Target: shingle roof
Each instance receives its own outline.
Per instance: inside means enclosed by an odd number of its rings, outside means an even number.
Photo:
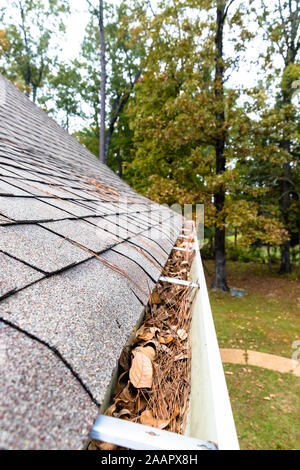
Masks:
[[[151,291],[158,279],[181,229],[182,218],[170,209],[152,203],[135,192],[5,79],[0,76],[0,381],[0,448],[15,449],[63,449],[82,448],[102,402],[121,351],[142,313]]]

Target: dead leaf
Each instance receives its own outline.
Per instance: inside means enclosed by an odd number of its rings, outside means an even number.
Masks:
[[[154,427],[160,429],[164,429],[169,425],[170,421],[171,420],[163,420],[154,418],[152,414],[151,410],[146,410],[141,414],[140,419],[140,423],[144,425]]]
[[[120,365],[124,370],[124,371],[128,371],[130,367],[130,354],[127,348],[124,348],[123,350],[119,361]]]
[[[185,341],[187,339],[188,335],[188,333],[183,329],[179,329],[178,331],[177,329],[177,334],[179,338],[183,341]]]
[[[88,450],[91,451],[99,451],[100,449],[100,442],[98,441],[92,440],[88,447]]]
[[[150,330],[151,334],[152,332],[153,334],[154,335],[161,330],[158,329],[160,328],[155,327],[151,327]]]
[[[106,410],[105,415],[108,416],[113,416],[114,412],[115,414],[116,409],[116,405],[115,403],[113,404]]]
[[[135,406],[136,413],[139,413],[146,408],[147,404],[147,402],[145,398],[139,394],[139,395],[136,401],[136,408]]]
[[[139,347],[135,348],[132,352],[135,357],[136,352],[140,352],[146,355],[152,361],[154,360],[156,353],[154,348],[150,346],[145,346],[147,347]]]
[[[128,383],[124,389],[122,391],[117,397],[117,402],[122,402],[126,403],[135,402],[136,397],[137,396],[133,394],[130,388],[130,382],[128,382]]]
[[[150,297],[150,302],[155,305],[160,305],[162,302],[162,300],[160,296],[157,292],[153,292]]]
[[[127,409],[122,409],[120,412],[116,413],[114,413],[114,417],[119,418],[123,417],[121,416],[126,416],[126,415],[130,416],[131,415],[131,411]]]
[[[163,345],[169,344],[174,341],[174,338],[173,337],[168,335],[169,336],[162,336],[158,335],[158,339],[161,344],[165,344]]]
[[[130,380],[135,388],[151,388],[153,381],[153,370],[152,363],[151,359],[141,352],[137,351],[133,358],[131,368],[129,374]]]
[[[109,451],[116,450],[119,448],[116,445],[108,443],[101,442],[100,445],[100,449],[103,450]]]
[[[147,341],[149,341],[154,338],[155,332],[153,328],[147,329],[146,329],[144,325],[136,332],[136,338],[135,343],[136,343],[142,340]],[[151,331],[152,330],[154,331]]]

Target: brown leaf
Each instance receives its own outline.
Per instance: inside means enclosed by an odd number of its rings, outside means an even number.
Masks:
[[[130,382],[128,382],[128,383],[124,389],[122,391],[117,398],[119,403],[119,401],[126,403],[135,402],[136,396],[136,394],[133,394],[133,393],[130,388]]]
[[[128,371],[130,367],[130,354],[127,348],[124,348],[123,350],[119,361],[120,365],[124,370],[124,371]]]
[[[151,304],[158,305],[160,305],[162,302],[162,300],[160,296],[157,292],[153,292],[151,295],[150,300]]]
[[[129,374],[130,380],[134,387],[139,388],[151,388],[153,381],[153,370],[152,363],[151,359],[144,354],[139,351],[137,351],[133,358],[131,368]]]
[[[133,350],[133,355],[137,354],[136,353],[136,352],[140,352],[146,355],[152,361],[154,360],[156,353],[154,348],[150,346],[145,346],[147,347],[138,347]]]
[[[135,342],[138,342],[142,340],[147,341],[151,340],[154,337],[155,333],[156,332],[152,332],[151,329],[147,329],[146,331],[145,327],[143,327],[139,329],[136,334],[136,338]]]
[[[116,405],[115,403],[113,404],[106,410],[105,415],[108,416],[113,416],[114,412],[115,414],[116,409]]]
[[[158,335],[158,339],[161,344],[169,344],[174,341],[174,338],[173,337],[168,335],[169,336],[164,336]]]
[[[101,450],[112,451],[112,450],[116,450],[119,448],[116,445],[108,443],[101,442],[100,445]]]
[[[170,421],[171,420],[163,420],[154,418],[152,414],[151,410],[146,410],[141,414],[140,419],[140,423],[144,425],[154,427],[160,429],[164,429],[169,425]]]
[[[88,447],[88,450],[91,451],[97,451],[101,450],[100,447],[100,442],[98,441],[92,440]]]
[[[130,416],[131,415],[131,411],[127,409],[122,409],[120,412],[116,413],[114,413],[114,417],[118,418],[122,418],[121,417],[126,415]]]
[[[136,413],[140,413],[142,410],[146,408],[147,404],[147,403],[146,399],[142,396],[139,395],[137,400],[136,403],[136,408],[135,406]]]

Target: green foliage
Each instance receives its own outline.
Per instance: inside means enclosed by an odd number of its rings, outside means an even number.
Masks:
[[[59,35],[63,33],[65,28],[63,21],[63,16],[69,12],[69,6],[67,0],[20,0],[9,2],[9,8],[4,8],[2,21],[5,26],[5,37],[9,45],[2,54],[0,67],[0,71],[25,91],[28,96],[32,96],[33,101],[36,100],[38,90],[43,88],[60,50],[57,39]],[[50,49],[56,47],[56,54],[50,54]]]
[[[63,126],[69,131],[70,117],[78,116],[82,116],[81,102],[80,97],[81,82],[82,82],[81,76],[77,69],[76,64],[69,65],[64,63],[60,63],[54,75],[51,73],[48,78],[49,82],[49,87],[47,95],[46,95],[38,101],[45,106],[47,111],[55,115],[62,111],[64,115],[64,119],[62,121]],[[48,105],[55,105],[52,108]]]

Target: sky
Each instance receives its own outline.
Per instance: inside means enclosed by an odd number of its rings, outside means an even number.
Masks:
[[[85,35],[85,29],[90,17],[88,10],[88,4],[87,0],[74,0],[70,2],[72,13],[66,22],[67,30],[60,57],[63,61],[67,62],[79,56],[81,44]],[[259,68],[252,63],[257,59],[259,53],[262,49],[264,43],[258,34],[256,38],[248,49],[244,62],[241,62],[239,68],[233,73],[231,78],[227,85],[232,86],[244,84],[244,86],[251,87],[257,85],[259,76]],[[107,4],[115,5],[119,3],[120,0],[106,0]],[[151,3],[155,11],[158,0],[152,0]],[[90,0],[95,6],[98,4],[98,0]],[[252,22],[252,29],[254,33],[257,33],[255,30],[254,22]],[[225,49],[228,50],[229,44],[225,44]],[[78,127],[78,121],[73,123]],[[9,6],[10,1],[6,0]],[[257,0],[257,5],[259,4],[259,0]]]

